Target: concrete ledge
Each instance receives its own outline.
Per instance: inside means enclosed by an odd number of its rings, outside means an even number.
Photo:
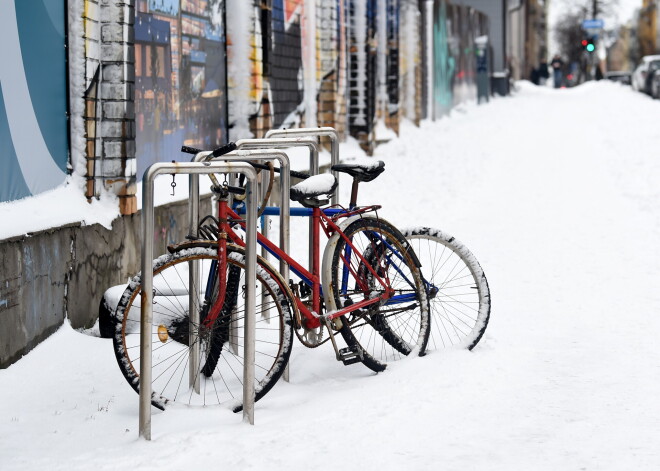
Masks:
[[[103,293],[110,286],[126,283],[127,279],[139,271],[141,239],[141,213],[116,218],[110,231],[97,224],[86,226],[77,223],[0,241],[0,368],[5,368],[15,362],[55,331],[68,318],[74,328],[87,328],[93,326],[98,316],[98,308]],[[155,213],[155,255],[164,253],[168,244],[179,242],[188,234],[187,200],[158,207]],[[202,198],[200,214],[210,214],[210,195]]]

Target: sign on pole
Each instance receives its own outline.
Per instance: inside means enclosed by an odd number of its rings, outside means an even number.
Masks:
[[[601,19],[586,19],[588,20],[583,20],[582,24],[582,28],[586,30],[587,29],[600,29],[604,28],[604,21]]]

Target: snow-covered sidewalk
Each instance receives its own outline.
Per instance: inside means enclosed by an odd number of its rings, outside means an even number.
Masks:
[[[153,411],[153,442],[137,439],[138,397],[125,382],[115,362],[111,341],[81,334],[66,326],[9,369],[0,371],[0,457],[1,469],[175,469],[207,467],[278,470],[327,469],[410,469],[651,470],[660,468],[660,380],[660,348],[652,335],[660,331],[660,219],[659,102],[613,83],[591,83],[571,90],[552,90],[521,83],[517,96],[493,100],[486,106],[467,105],[454,111],[450,118],[416,127],[404,124],[401,138],[378,148],[376,157],[386,161],[386,173],[362,189],[360,200],[384,204],[383,216],[400,226],[431,225],[458,236],[479,259],[490,282],[493,306],[487,334],[474,351],[438,352],[390,365],[386,372],[376,375],[358,364],[347,368],[334,360],[329,344],[311,351],[296,344],[292,356],[292,382],[279,384],[256,406],[255,427],[241,423],[241,417],[223,409]],[[350,186],[343,183],[344,201]]]

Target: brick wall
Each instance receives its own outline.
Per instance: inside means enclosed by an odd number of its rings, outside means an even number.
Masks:
[[[121,214],[133,214],[137,209],[135,194],[136,186],[134,87],[135,83],[133,26],[135,17],[134,1],[130,0],[85,0],[83,17],[85,42],[85,109],[84,114],[86,138],[87,179],[86,194],[88,198],[99,196],[104,189],[118,195]]]

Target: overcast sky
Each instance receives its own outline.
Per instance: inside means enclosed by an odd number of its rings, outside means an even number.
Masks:
[[[618,0],[618,4],[615,17],[608,18],[604,18],[606,22],[606,28],[612,27],[614,23],[623,23],[632,18],[634,11],[642,6],[642,0]],[[551,0],[550,5],[549,20],[550,18],[551,27],[564,12],[572,10],[577,2],[574,0]]]

